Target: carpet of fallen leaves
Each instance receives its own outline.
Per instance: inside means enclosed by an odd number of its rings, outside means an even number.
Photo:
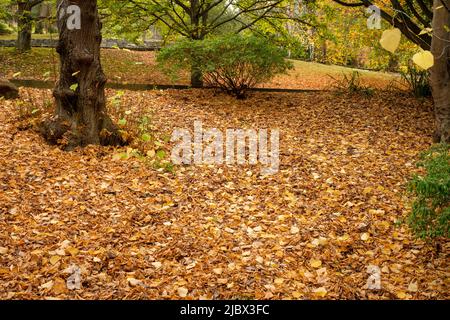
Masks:
[[[175,173],[155,170],[138,159],[113,160],[114,148],[91,147],[67,153],[44,143],[40,136],[31,130],[21,130],[17,120],[17,102],[0,100],[0,299],[50,299],[59,298],[82,299],[200,299],[421,299],[450,298],[448,286],[449,266],[448,261],[449,243],[441,240],[439,246],[415,239],[402,221],[408,215],[408,199],[405,193],[405,183],[416,169],[414,165],[419,153],[429,146],[433,119],[429,103],[390,93],[378,93],[371,99],[358,96],[337,96],[330,92],[312,93],[253,93],[249,99],[241,101],[206,90],[126,92],[123,98],[133,112],[144,109],[151,112],[154,129],[170,135],[175,127],[192,128],[194,120],[203,120],[203,127],[228,128],[280,128],[281,167],[278,174],[262,178],[259,166],[192,166],[176,167]],[[21,89],[22,96],[38,104],[52,96],[49,90]],[[370,264],[381,269],[381,290],[366,289]],[[77,269],[80,289],[68,290],[77,286]]]
[[[381,89],[394,86],[404,88],[399,75],[355,69],[350,68],[296,60],[292,60],[295,68],[286,74],[279,75],[270,81],[258,86],[265,88],[300,89],[327,89],[335,83],[335,79],[341,79],[344,74],[348,75],[355,70],[361,74],[361,83],[366,86]],[[188,72],[182,72],[175,82],[161,72],[157,65],[155,52],[146,52],[112,49],[102,49],[101,53],[102,65],[109,82],[169,85],[173,84],[190,85],[190,76]],[[46,48],[34,48],[31,52],[23,54],[16,54],[12,48],[0,48],[0,60],[3,64],[0,74],[8,78],[56,81],[59,70],[58,54],[53,50]],[[36,61],[42,62],[37,65]]]

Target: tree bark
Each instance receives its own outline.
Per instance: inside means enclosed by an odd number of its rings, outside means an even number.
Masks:
[[[201,66],[199,65],[195,59],[193,59],[191,67],[191,86],[194,88],[199,88],[203,87],[204,83],[203,78],[203,74],[201,70]],[[196,36],[192,36],[192,40],[197,41],[199,41],[203,40],[203,37],[199,37],[195,35]]]
[[[190,27],[192,28],[191,33],[191,39],[195,41],[200,41],[204,39],[200,26],[200,21],[201,19],[199,7],[199,0],[190,0]],[[203,75],[199,66],[194,60],[191,67],[191,86],[195,88],[199,88],[203,87]]]
[[[436,120],[436,129],[434,137],[435,142],[450,143],[450,33],[446,27],[450,26],[450,14],[443,5],[441,0],[434,0],[433,12],[434,12],[432,25],[433,31],[431,50],[435,59],[434,65],[431,69],[430,80],[434,103],[434,108]]]
[[[18,17],[18,36],[16,46],[16,50],[22,53],[31,50],[31,43],[32,23],[31,8],[28,2],[18,2],[18,9],[17,13]]]
[[[203,75],[201,71],[197,65],[195,65],[195,61],[194,61],[192,66],[191,67],[191,86],[194,88],[199,88],[203,87]]]
[[[108,116],[106,109],[104,88],[106,83],[106,79],[100,61],[101,23],[98,17],[97,0],[58,0],[58,27],[60,36],[57,48],[61,61],[60,76],[53,93],[56,101],[55,115],[43,122],[42,127],[42,133],[49,142],[62,145],[69,150],[77,146],[85,146],[90,144],[113,145],[123,145],[124,141],[118,132],[117,128]],[[77,5],[81,11],[81,29],[68,30],[67,25],[68,14],[64,14],[69,5]]]

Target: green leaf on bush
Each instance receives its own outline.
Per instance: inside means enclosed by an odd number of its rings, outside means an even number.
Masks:
[[[422,160],[417,165],[426,169],[426,176],[416,176],[409,182],[409,190],[414,197],[414,201],[412,205],[412,211],[408,219],[408,223],[417,236],[423,238],[450,237],[450,146],[445,144],[439,144],[434,146],[422,155]]]
[[[240,98],[244,98],[246,90],[269,80],[278,74],[283,73],[292,68],[293,64],[286,58],[288,53],[269,40],[262,37],[238,35],[233,34],[197,41],[187,40],[179,41],[161,50],[157,57],[158,64],[163,71],[175,81],[182,70],[197,69],[199,73],[203,75],[203,80],[206,86],[217,87]]]

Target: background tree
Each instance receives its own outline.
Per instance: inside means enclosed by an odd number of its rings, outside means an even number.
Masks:
[[[434,57],[435,62],[430,71],[431,86],[432,88],[436,121],[436,127],[434,139],[437,142],[450,143],[450,0],[411,0],[389,0],[389,6],[379,1],[365,0],[360,0],[353,2],[348,2],[340,0],[332,0],[342,5],[353,7],[378,5],[381,10],[381,17],[398,29],[409,39],[425,50],[430,50]]]
[[[65,145],[67,150],[78,146],[85,146],[90,144],[113,145],[123,144],[123,141],[116,127],[110,119],[107,113],[105,103],[105,90],[106,78],[103,72],[100,60],[101,23],[98,17],[97,0],[58,0],[58,19],[59,41],[57,48],[60,58],[60,78],[53,92],[56,102],[55,114],[50,118],[44,121],[42,125],[42,132],[48,141]],[[66,11],[69,5],[77,5],[81,10],[81,28],[70,30],[67,25],[68,15]]]
[[[3,21],[8,25],[12,25],[15,21],[17,24],[17,37],[16,48],[18,52],[25,52],[31,50],[31,42],[33,27],[35,25],[37,34],[41,29],[43,32],[43,27],[48,26],[51,30],[51,23],[48,23],[52,20],[51,13],[48,9],[54,6],[55,1],[35,0],[0,0],[0,25]]]
[[[31,39],[33,18],[32,13],[32,9],[37,5],[43,2],[43,0],[19,0],[14,2],[17,4],[17,13],[18,31],[18,35],[16,49],[20,52],[25,52],[31,50]]]
[[[167,34],[175,34],[193,40],[202,40],[207,36],[225,29],[230,33],[238,33],[252,28],[259,22],[265,19],[273,19],[286,18],[286,1],[280,0],[158,0],[134,0],[120,1],[104,0],[103,3],[112,24],[115,20],[114,18],[122,20],[124,16],[131,20],[135,21],[132,25],[135,29],[138,24],[142,32],[152,25],[157,24],[165,28]],[[191,72],[191,85],[195,87],[202,87],[202,76],[197,66],[193,65]]]

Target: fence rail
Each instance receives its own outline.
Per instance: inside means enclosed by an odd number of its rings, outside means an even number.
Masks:
[[[152,51],[159,50],[162,46],[162,41],[155,40],[149,41],[145,41],[141,44],[135,44],[124,40],[106,39],[102,41],[101,47],[108,49],[116,48],[132,50],[137,51]],[[57,47],[58,40],[54,39],[32,39],[31,44],[32,47],[53,48]],[[16,47],[16,40],[0,40],[0,47]]]

